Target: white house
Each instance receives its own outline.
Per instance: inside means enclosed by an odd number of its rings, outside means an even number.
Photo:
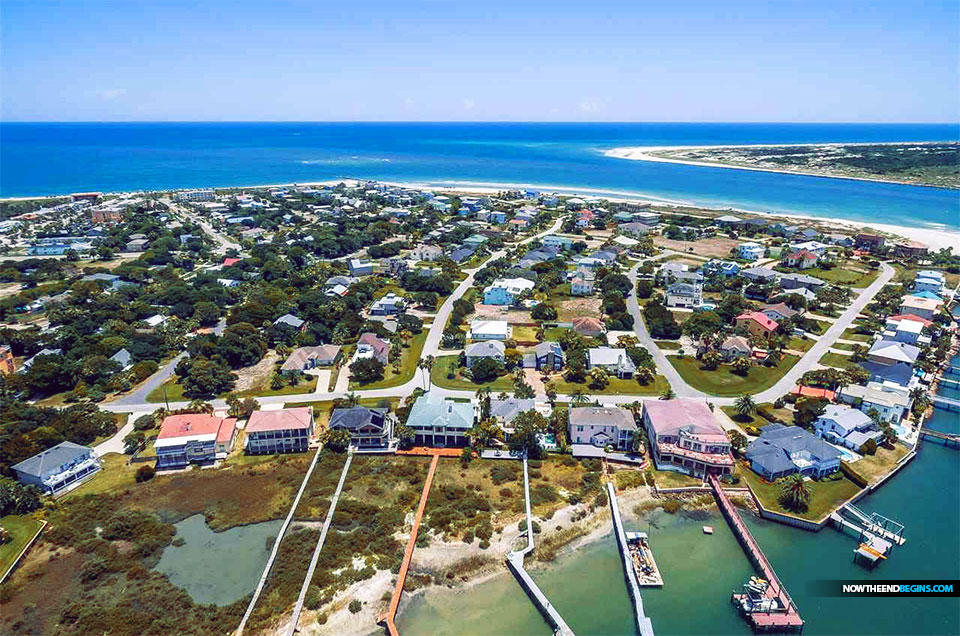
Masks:
[[[873,410],[877,412],[881,420],[892,423],[898,423],[910,407],[911,401],[907,394],[899,391],[885,390],[884,385],[877,382],[869,382],[866,386],[858,385],[851,385],[841,388],[837,394],[837,398],[847,404],[851,405],[866,414]]]
[[[757,243],[750,242],[739,245],[737,249],[738,256],[743,259],[753,261],[760,259],[764,256],[766,249],[763,245]]]
[[[476,341],[485,340],[498,340],[503,341],[510,337],[511,329],[507,321],[495,320],[473,320],[470,324],[470,329],[467,334],[468,338]]]
[[[631,378],[636,371],[636,367],[624,348],[596,347],[588,350],[588,368],[602,368],[619,378]]]
[[[571,281],[571,294],[577,296],[586,296],[594,293],[594,281],[587,278],[581,275],[576,275]]]
[[[814,429],[819,437],[854,450],[858,450],[870,439],[878,440],[883,435],[876,427],[871,419],[863,412],[845,405],[829,404],[823,414],[814,423]]]
[[[587,444],[597,447],[611,446],[622,451],[631,450],[633,441],[637,428],[633,415],[628,410],[617,407],[581,407],[570,409],[568,428],[569,438],[572,444]]]
[[[702,286],[694,284],[677,282],[669,286],[666,291],[666,307],[679,307],[692,308],[698,306],[702,303]]]

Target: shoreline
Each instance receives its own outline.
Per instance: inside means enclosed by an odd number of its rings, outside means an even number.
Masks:
[[[866,146],[909,145],[928,145],[940,143],[956,143],[952,140],[939,142],[871,142],[867,143],[847,142],[781,144],[682,145],[678,146],[626,146],[609,149],[602,152],[605,157],[617,159],[666,163],[704,167],[734,169],[782,174],[900,185],[955,191],[960,189],[890,178],[852,176],[813,172],[805,170],[793,170],[735,164],[711,161],[673,158],[651,153],[662,151],[709,150],[720,149],[753,148],[825,147]]]
[[[823,217],[797,212],[760,211],[732,206],[720,206],[709,204],[698,204],[692,201],[659,197],[637,191],[617,190],[548,184],[439,181],[387,181],[377,181],[390,186],[472,194],[495,194],[506,189],[533,188],[569,196],[601,197],[609,201],[617,202],[638,200],[656,205],[685,209],[713,211],[720,213],[741,213],[771,218],[794,219],[826,224],[854,231],[870,228],[888,234],[923,243],[933,250],[945,249],[960,244],[960,228],[950,228],[938,223],[923,227],[911,227],[887,223],[880,223]],[[329,186],[345,182],[358,182],[366,180],[354,177],[345,177],[340,179],[306,182],[209,187],[214,190],[236,190],[293,187]],[[104,192],[104,196],[114,196],[173,192],[196,187],[176,189]],[[0,198],[0,202],[9,202],[63,198],[71,195],[44,195],[32,197],[12,197]],[[630,147],[636,150],[652,150],[658,148],[682,148],[681,147]],[[805,144],[821,146],[829,144]],[[713,164],[706,164],[711,167],[718,167]],[[902,142],[882,142],[888,144]],[[780,171],[762,169],[773,172]]]

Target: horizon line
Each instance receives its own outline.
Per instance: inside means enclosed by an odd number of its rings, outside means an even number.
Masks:
[[[652,124],[715,125],[719,124],[738,125],[845,125],[854,126],[881,125],[898,126],[917,125],[940,126],[960,126],[960,121],[929,122],[921,121],[886,122],[882,121],[868,122],[832,121],[719,121],[705,120],[701,121],[635,120],[613,121],[541,120],[285,120],[281,119],[247,120],[236,120],[0,120],[0,124],[546,124],[605,125]]]

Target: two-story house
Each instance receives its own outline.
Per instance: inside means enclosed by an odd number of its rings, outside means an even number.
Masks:
[[[415,444],[434,447],[462,447],[470,443],[466,433],[473,425],[475,413],[473,405],[467,402],[459,402],[444,398],[434,390],[419,397],[414,404],[408,417],[407,424],[415,433]]]
[[[236,435],[236,418],[222,418],[207,414],[182,414],[169,416],[162,422],[158,436],[154,444],[157,457],[156,469],[183,468],[191,464],[208,464],[227,457],[233,446]]]
[[[512,278],[510,279],[497,279],[484,289],[484,304],[497,305],[504,305],[508,306],[516,303],[524,293],[531,291],[535,286],[534,282],[524,278]]]
[[[258,410],[252,413],[244,429],[246,433],[245,450],[246,454],[262,454],[307,452],[314,430],[314,419],[312,407],[298,407],[267,411]]]
[[[628,451],[632,449],[633,442],[637,427],[632,413],[625,409],[617,407],[591,407],[570,408],[569,415],[568,434],[572,445],[585,444],[601,448],[609,446],[621,451]]]
[[[343,430],[350,434],[351,445],[361,450],[372,449],[396,450],[397,440],[393,437],[397,418],[386,408],[369,408],[357,406],[357,407],[335,409],[328,425],[330,430]]]
[[[12,466],[19,482],[26,485],[35,486],[47,494],[54,494],[74,484],[91,476],[102,468],[92,448],[65,441],[32,456]]]
[[[690,399],[674,399],[670,400],[648,400],[644,402],[643,422],[651,448],[651,454],[658,469],[682,472],[701,477],[712,474],[719,475],[732,473],[734,464],[729,440],[704,402]]]

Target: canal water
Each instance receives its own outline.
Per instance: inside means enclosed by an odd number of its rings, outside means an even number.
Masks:
[[[903,634],[919,635],[960,634],[960,598],[823,598],[815,587],[818,580],[853,580],[960,579],[960,451],[927,441],[917,457],[875,493],[860,500],[858,506],[869,513],[875,511],[905,525],[906,544],[894,548],[890,558],[871,571],[852,561],[856,538],[828,527],[816,534],[748,516],[746,522],[793,597],[806,623],[804,635]],[[754,571],[718,511],[671,515],[658,510],[632,522],[624,509],[626,529],[647,531],[665,583],[662,589],[643,588],[644,607],[658,635],[677,634],[727,635],[751,633],[729,601],[730,595]],[[612,535],[560,558],[556,563],[531,574],[577,634],[633,634],[633,616],[614,539]],[[465,590],[434,589],[412,600],[397,620],[404,634],[498,635],[549,634],[547,626],[509,573]],[[957,414],[938,410],[928,424],[940,430],[957,426]],[[712,525],[716,534],[703,536],[701,526]]]
[[[223,606],[233,603],[253,591],[268,559],[270,550],[283,522],[278,520],[236,527],[216,533],[207,525],[203,515],[197,514],[175,524],[177,531],[176,537],[184,540],[182,545],[169,545],[164,551],[155,569],[166,575],[173,584],[184,589],[196,603]]]

